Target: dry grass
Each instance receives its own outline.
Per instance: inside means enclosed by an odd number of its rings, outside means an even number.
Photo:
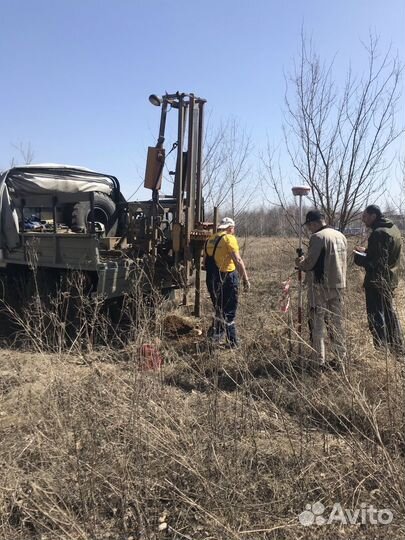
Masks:
[[[242,296],[238,324],[243,345],[241,351],[209,350],[203,337],[191,330],[197,321],[168,318],[162,306],[153,322],[146,317],[128,345],[116,350],[111,346],[54,353],[2,350],[0,357],[0,430],[1,434],[0,537],[6,539],[134,540],[162,538],[203,540],[214,539],[398,539],[404,535],[404,401],[400,364],[388,355],[374,353],[365,319],[360,272],[350,266],[347,313],[350,359],[346,374],[332,373],[315,376],[308,373],[295,354],[298,337],[293,335],[293,352],[290,356],[286,320],[278,311],[279,283],[293,271],[294,244],[284,240],[265,239],[248,242],[244,255],[252,275],[253,291]],[[306,504],[321,501],[329,510],[336,501],[349,510],[359,508],[362,503],[391,509],[395,516],[391,525],[331,525],[304,527],[297,521]],[[165,359],[163,370],[157,372],[139,371],[141,344],[153,343]],[[209,305],[201,327],[207,327]]]

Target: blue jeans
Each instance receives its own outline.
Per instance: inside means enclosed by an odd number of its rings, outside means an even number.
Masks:
[[[212,328],[214,335],[221,336],[225,332],[228,340],[231,345],[237,345],[237,337],[235,320],[238,302],[239,279],[237,271],[229,272],[221,272],[218,271],[207,274],[206,283],[215,312],[215,318],[213,328]]]

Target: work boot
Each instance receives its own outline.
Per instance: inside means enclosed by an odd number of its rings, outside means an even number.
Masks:
[[[238,345],[238,342],[235,323],[230,324],[226,324],[226,332],[227,342],[233,347]]]

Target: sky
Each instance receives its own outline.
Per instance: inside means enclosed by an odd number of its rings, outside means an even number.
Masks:
[[[359,74],[365,67],[367,58],[361,41],[367,41],[370,31],[379,35],[383,50],[390,45],[404,63],[405,57],[405,1],[399,0],[207,0],[203,2],[179,0],[175,2],[162,0],[0,0],[1,27],[0,38],[0,71],[2,75],[0,90],[0,169],[8,168],[13,157],[17,163],[23,161],[17,147],[31,148],[35,163],[52,162],[79,165],[118,176],[125,196],[129,196],[139,187],[144,171],[147,146],[156,144],[160,110],[147,102],[150,93],[192,92],[206,99],[211,119],[215,124],[233,117],[250,133],[255,152],[259,153],[267,138],[275,144],[281,139],[286,75],[291,71],[299,50],[301,30],[312,37],[315,48],[327,62],[335,57],[335,77],[343,82],[348,63]],[[149,198],[150,193],[141,189],[135,196]]]

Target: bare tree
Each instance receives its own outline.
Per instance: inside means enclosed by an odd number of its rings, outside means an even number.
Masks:
[[[398,160],[396,173],[399,190],[393,193],[389,193],[387,197],[386,205],[394,208],[396,212],[404,216],[405,212],[405,155],[402,154]]]
[[[205,155],[203,164],[204,176],[204,196],[209,205],[222,207],[235,218],[248,207],[254,196],[255,186],[250,184],[251,174],[251,168],[250,159],[252,151],[252,145],[250,137],[234,118],[225,123],[220,125],[217,129],[207,128],[205,143]]]
[[[237,122],[233,120],[229,124],[225,150],[227,157],[225,171],[225,175],[231,206],[231,213],[233,218],[247,207],[253,195],[253,186],[244,183],[251,171],[249,159],[252,148],[251,141],[245,130],[242,130]]]
[[[291,233],[298,234],[301,223],[301,217],[299,214],[298,205],[296,201],[292,205],[289,200],[290,191],[286,196],[285,189],[286,181],[280,164],[281,160],[280,154],[276,154],[276,150],[272,147],[268,140],[266,150],[261,156],[261,160],[260,179],[263,198],[280,217],[283,216],[282,223],[283,221],[282,230],[287,230]]]
[[[206,202],[213,207],[218,206],[222,199],[223,194],[226,190],[226,179],[223,173],[226,161],[225,144],[227,125],[221,124],[217,127],[213,127],[212,122],[209,120],[206,128],[204,140],[204,154],[202,167],[203,171],[203,191]]]
[[[301,182],[309,185],[311,189],[311,202],[325,213],[329,223],[343,230],[364,205],[372,195],[376,197],[381,194],[387,172],[391,164],[387,159],[387,150],[403,132],[403,128],[396,125],[396,111],[400,96],[399,82],[402,70],[397,58],[391,56],[390,50],[381,57],[378,52],[378,39],[371,35],[366,51],[368,62],[367,71],[361,79],[356,79],[350,69],[341,91],[333,79],[333,63],[325,66],[313,50],[311,42],[302,35],[300,56],[294,72],[287,82],[286,106],[287,110],[284,134],[285,145],[292,164]],[[276,190],[279,201],[283,200],[280,176],[274,166],[274,155],[269,151],[265,163],[269,181]]]
[[[11,145],[17,152],[20,157],[19,161],[23,161],[24,164],[31,164],[34,159],[34,153],[30,142],[26,143],[20,142],[21,143]],[[17,159],[13,156],[10,162],[10,167],[13,167],[17,165]]]

